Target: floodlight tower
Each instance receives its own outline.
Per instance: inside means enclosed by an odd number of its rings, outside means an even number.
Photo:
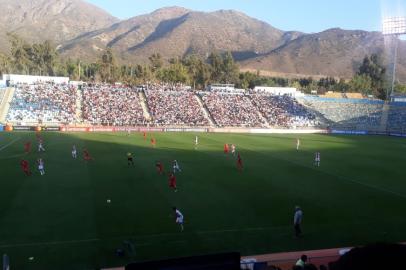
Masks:
[[[391,88],[391,93],[387,96],[389,97],[393,95],[396,76],[396,66],[398,50],[399,37],[406,34],[406,17],[387,17],[389,18],[384,18],[382,22],[382,31],[383,35],[392,37],[395,43],[394,55],[393,62],[393,70]]]

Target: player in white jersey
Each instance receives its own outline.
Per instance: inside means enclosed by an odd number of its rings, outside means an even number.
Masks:
[[[300,145],[300,140],[301,139],[297,138],[296,143],[296,149],[298,152]]]
[[[180,166],[179,165],[176,159],[175,161],[174,159],[173,164],[173,173],[175,174],[177,172],[181,172]]]
[[[320,166],[320,152],[316,152],[315,155],[315,161],[314,165],[318,167]]]
[[[45,174],[44,163],[43,159],[41,158],[39,158],[38,161],[38,168],[41,175],[41,176]]]
[[[172,208],[175,213],[176,223],[180,225],[181,229],[182,233],[184,229],[183,225],[184,221],[184,219],[183,214],[175,207]]]
[[[199,140],[198,136],[195,136],[195,149],[197,149],[198,148]]]
[[[72,158],[76,159],[77,157],[77,152],[76,145],[73,145],[72,150]]]
[[[231,152],[234,157],[236,154],[236,147],[233,143],[231,146]]]
[[[45,148],[43,146],[43,142],[41,138],[38,143],[38,152],[45,152]]]

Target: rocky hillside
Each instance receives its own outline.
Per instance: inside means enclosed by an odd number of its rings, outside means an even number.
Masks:
[[[6,34],[8,32],[15,33],[30,42],[42,41],[47,39],[52,41],[56,45],[60,44],[76,37],[82,34],[112,25],[119,20],[101,9],[82,0],[0,0],[1,13],[0,20],[0,50],[4,52],[9,46]]]
[[[330,29],[320,33],[304,35],[264,55],[242,62],[241,65],[246,68],[272,71],[281,73],[311,75],[334,76],[347,78],[351,77],[358,68],[365,55],[376,53],[388,56],[389,60],[391,46],[385,46],[384,36],[378,32],[354,31],[344,30],[338,29]],[[406,79],[406,60],[404,54],[400,53],[398,70],[403,79]],[[400,47],[400,52],[406,50],[406,45],[403,41]]]
[[[50,39],[57,47],[62,57],[80,58],[84,61],[96,61],[105,47],[111,47],[120,63],[136,63],[147,62],[150,55],[159,52],[165,59],[184,56],[188,54],[195,53],[205,57],[213,51],[231,51],[243,69],[264,71],[264,73],[285,76],[330,76],[349,78],[353,75],[365,55],[373,53],[387,53],[389,47],[380,33],[355,30],[330,29],[319,33],[309,34],[294,31],[286,32],[275,28],[268,24],[234,10],[221,10],[213,12],[198,12],[179,7],[162,8],[151,13],[120,21],[104,11],[82,0],[0,0],[2,11],[0,18],[0,52],[8,52],[7,32],[16,33],[29,42],[35,42]],[[398,78],[406,82],[406,43],[402,41],[399,50]]]
[[[202,12],[197,12],[178,7],[160,9],[147,15],[139,16],[121,22],[105,29],[84,35],[67,43],[60,51],[65,55],[72,55],[80,57],[87,57],[96,55],[99,50],[109,45],[122,59],[136,61],[146,61],[149,55],[157,51],[166,58],[181,56],[191,53],[196,53],[204,56],[213,51],[233,51],[237,59],[247,59],[269,51],[302,34],[295,32],[286,33],[258,20],[251,18],[240,12],[229,10],[222,10],[208,13]]]

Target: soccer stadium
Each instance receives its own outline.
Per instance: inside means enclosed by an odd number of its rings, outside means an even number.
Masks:
[[[31,59],[24,65],[18,55],[31,53],[43,44],[26,44],[20,48],[18,36],[11,36],[11,56],[5,56],[0,79],[0,247],[3,269],[230,269],[286,270],[295,269],[400,269],[406,254],[406,172],[402,169],[406,161],[406,97],[402,91],[403,62],[396,74],[396,62],[402,60],[404,41],[399,38],[406,33],[406,18],[393,17],[383,21],[382,39],[389,39],[385,49],[395,49],[394,62],[381,62],[375,54],[363,58],[354,77],[346,79],[332,76],[325,79],[269,77],[240,70],[244,62],[235,62],[231,54],[212,55],[206,60],[196,57],[199,69],[192,69],[192,60],[170,60],[161,66],[157,54],[150,56],[150,66],[129,67],[104,60],[118,52],[107,49],[94,69],[85,60],[70,64],[62,59],[64,51],[54,51],[55,57],[50,66]],[[216,77],[216,60],[222,62],[221,76]],[[42,53],[45,63],[52,53]],[[206,69],[209,74],[206,80],[200,81]],[[368,82],[358,88],[361,78]],[[130,32],[119,35],[118,41]]]

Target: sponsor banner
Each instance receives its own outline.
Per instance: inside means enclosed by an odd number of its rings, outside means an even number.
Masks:
[[[333,134],[347,134],[348,131],[336,130],[331,130],[330,133]]]
[[[376,131],[369,131],[368,134],[371,135],[389,135],[388,132]]]
[[[44,131],[60,131],[61,128],[58,126],[47,126],[45,127],[41,127],[41,130]]]
[[[13,126],[13,131],[35,131],[36,127],[32,126]]]
[[[165,132],[183,132],[186,130],[183,128],[167,128],[166,127]]]
[[[135,127],[123,127],[103,126],[96,126],[84,127],[80,127],[62,126],[61,128],[60,126],[60,131],[69,132],[125,132],[129,130],[132,132],[144,132],[142,131],[149,132],[163,132],[164,130],[163,128],[159,128]]]
[[[0,125],[0,132],[4,131],[4,126],[2,125]]]
[[[255,134],[313,134],[317,133],[320,134],[324,134],[328,133],[328,130],[322,129],[263,129],[253,128],[248,132]]]
[[[406,134],[402,133],[389,133],[390,136],[401,137],[406,137]]]
[[[187,132],[206,132],[209,131],[205,128],[185,128],[184,131]]]
[[[140,128],[140,131],[144,132],[142,131],[157,132],[163,132],[166,130],[163,128],[144,128],[146,129]]]
[[[119,132],[129,131],[128,130],[131,132],[137,132],[141,129],[138,127],[116,127],[115,126],[114,131]]]
[[[211,128],[207,131],[209,132],[218,133],[250,133],[250,129],[244,128]]]
[[[89,127],[63,127],[62,126],[61,131],[72,132],[87,132],[89,131]]]
[[[337,134],[354,135],[367,135],[368,133],[368,131],[363,131],[347,130],[333,130],[335,129],[331,130],[331,133],[333,134]]]
[[[113,127],[91,127],[87,130],[90,132],[114,132],[115,130],[115,128]]]

